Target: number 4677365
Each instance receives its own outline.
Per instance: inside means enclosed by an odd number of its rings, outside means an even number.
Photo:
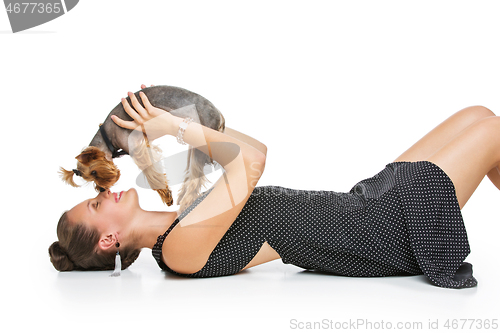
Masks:
[[[17,13],[15,14],[22,13],[49,13],[47,14],[54,13],[60,13],[62,9],[60,3],[13,3],[15,4],[9,3],[6,9],[7,13]]]

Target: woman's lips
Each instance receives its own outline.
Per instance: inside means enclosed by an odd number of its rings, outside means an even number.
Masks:
[[[118,193],[114,193],[115,198],[115,202],[118,203],[120,200],[123,193],[123,191],[122,191]]]

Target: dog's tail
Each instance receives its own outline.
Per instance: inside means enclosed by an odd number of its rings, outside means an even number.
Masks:
[[[73,177],[75,173],[72,171],[65,170],[64,168],[60,167],[59,173],[62,180],[66,183],[74,187],[80,187],[80,185],[78,185],[74,182]]]

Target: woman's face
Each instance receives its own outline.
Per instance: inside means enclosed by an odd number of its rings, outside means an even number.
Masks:
[[[102,192],[92,199],[86,200],[72,208],[68,213],[68,220],[86,224],[89,227],[97,229],[101,233],[115,232],[129,222],[137,209],[139,208],[138,197],[136,190],[132,188],[130,190],[114,193],[108,190]]]

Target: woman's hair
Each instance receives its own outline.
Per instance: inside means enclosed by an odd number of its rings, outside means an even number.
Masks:
[[[116,252],[112,251],[107,252],[101,251],[97,251],[97,246],[100,236],[97,230],[87,227],[81,223],[70,223],[65,211],[59,220],[57,227],[57,234],[59,241],[54,242],[49,248],[50,259],[55,268],[59,271],[86,270],[113,270],[115,265],[115,260]],[[136,260],[140,253],[140,249],[124,248],[119,248],[123,270],[129,266]]]

